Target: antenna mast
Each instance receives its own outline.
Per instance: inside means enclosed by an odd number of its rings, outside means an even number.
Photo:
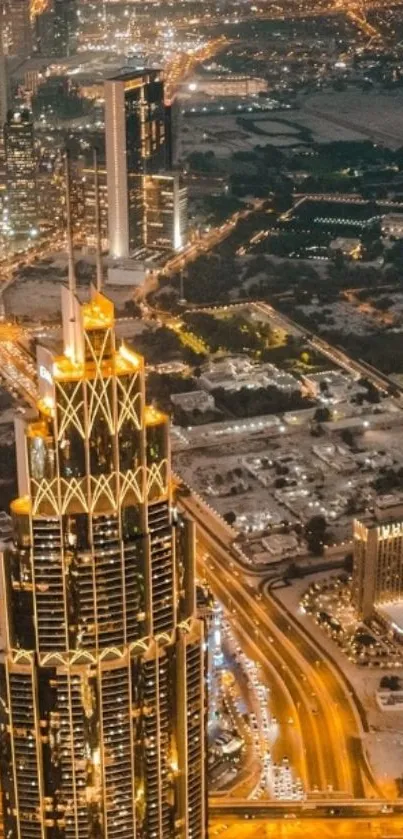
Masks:
[[[71,203],[71,184],[70,161],[70,155],[68,150],[66,148],[65,157],[65,170],[66,192],[66,209],[67,231],[68,266],[68,284],[70,292],[74,294],[76,293],[76,280],[74,259],[73,236],[72,222]]]
[[[102,260],[101,227],[100,197],[99,186],[98,153],[97,149],[94,147],[93,155],[94,177],[94,190],[95,220],[96,248],[96,287],[98,292],[100,292],[102,288],[103,277]]]

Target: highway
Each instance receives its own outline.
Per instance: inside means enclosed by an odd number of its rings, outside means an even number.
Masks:
[[[0,375],[8,389],[12,392],[17,392],[22,399],[31,406],[36,406],[37,397],[36,376],[36,368],[34,363],[28,353],[19,346],[18,341],[23,336],[23,329],[15,325],[4,323],[0,325]]]
[[[183,52],[175,53],[174,57],[166,64],[164,69],[165,77],[165,97],[168,104],[175,98],[178,85],[186,79],[194,70],[197,65],[209,59],[229,45],[229,41],[223,36],[221,36],[205,43],[197,49],[187,52]]]
[[[347,685],[332,664],[325,660],[321,651],[291,616],[286,615],[270,594],[265,595],[249,583],[246,575],[221,539],[214,518],[190,497],[184,497],[179,503],[195,517],[198,527],[198,574],[206,579],[213,593],[227,610],[234,629],[241,642],[254,639],[255,657],[261,665],[270,685],[274,669],[283,683],[283,692],[287,693],[287,708],[303,744],[303,755],[297,768],[305,782],[307,791],[336,792],[360,799],[370,795],[379,797],[379,792],[367,763],[362,745],[362,726],[358,711]],[[296,751],[295,745],[287,743],[291,759]],[[284,723],[281,732],[289,740]]]
[[[261,654],[259,635],[255,631],[255,627],[247,626],[237,622],[236,632],[243,652],[252,660],[259,661],[268,686],[270,690],[270,712],[277,720],[279,736],[276,737],[271,750],[272,758],[275,763],[281,763],[282,759],[287,756],[293,768],[295,776],[301,779],[306,789],[309,785],[306,758],[302,733],[296,706],[282,676],[281,666],[276,666],[267,659],[263,661]],[[290,719],[294,720],[293,724],[288,723]]]
[[[155,272],[157,275],[171,277],[178,273],[186,267],[186,265],[194,261],[203,253],[207,253],[226,239],[237,225],[239,221],[246,219],[254,213],[262,210],[267,201],[264,199],[255,199],[250,207],[244,210],[237,211],[225,222],[220,227],[216,227],[203,235],[197,240],[189,245],[186,249],[170,258],[161,269]]]
[[[313,815],[304,817],[292,816],[276,819],[263,817],[245,820],[244,818],[229,815],[224,818],[210,817],[209,834],[209,839],[266,839],[401,839],[403,832],[403,822],[402,817],[390,815],[381,819],[355,818],[321,818]]]
[[[33,264],[49,254],[57,251],[64,250],[66,246],[66,236],[57,231],[40,238],[34,245],[23,251],[8,255],[0,259],[0,295],[14,279],[14,274],[17,270]]]
[[[22,338],[27,336],[27,329],[22,326],[4,321],[0,323],[0,375],[4,382],[11,392],[15,391],[28,405],[36,407],[37,399],[36,374],[36,366],[29,355],[18,343]],[[65,234],[58,231],[41,239],[33,246],[27,250],[0,260],[0,306],[2,302],[2,294],[14,280],[18,270],[32,265],[50,253],[57,252],[65,248]]]
[[[349,0],[329,0],[328,2],[311,4],[301,4],[301,8],[276,4],[271,4],[265,8],[264,5],[255,8],[255,13],[239,14],[234,12],[224,19],[211,16],[205,17],[201,15],[190,19],[184,18],[183,22],[175,21],[175,28],[179,30],[197,28],[198,30],[208,28],[215,28],[223,24],[230,26],[260,21],[279,20],[293,20],[346,14],[357,26],[362,27],[365,34],[371,37],[378,33],[369,26],[362,12],[362,4],[358,2],[354,3]],[[381,0],[365,0],[365,10],[399,7],[403,4],[400,0],[388,3]]]
[[[345,800],[327,797],[322,797],[317,800],[298,802],[261,801],[235,800],[231,801],[216,797],[210,795],[209,802],[210,813],[216,816],[226,817],[240,813],[245,817],[255,818],[253,817],[284,818],[285,813],[293,812],[300,818],[327,817],[336,815],[341,819],[348,819],[373,818],[385,820],[392,815],[403,820],[403,803],[394,806],[386,805],[383,800],[375,800],[369,801],[365,799],[346,802]]]
[[[329,787],[353,795],[353,788],[348,772],[347,746],[344,733],[337,723],[339,716],[332,713],[333,702],[328,694],[323,698],[324,692],[320,683],[320,677],[314,669],[308,668],[298,650],[292,648],[292,644],[266,613],[266,609],[254,600],[253,594],[223,569],[219,561],[221,550],[214,547],[214,541],[199,538],[199,544],[203,549],[210,547],[210,557],[206,563],[198,563],[198,573],[205,577],[214,595],[232,616],[233,629],[237,632],[239,625],[251,635],[256,637],[259,660],[270,684],[270,673],[266,663],[277,669],[293,701],[292,724],[298,719],[302,737],[307,770],[306,775],[308,790],[326,791]]]

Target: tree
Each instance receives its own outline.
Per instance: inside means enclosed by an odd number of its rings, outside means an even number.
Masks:
[[[315,412],[314,416],[314,420],[319,423],[327,422],[331,420],[332,414],[328,407],[318,407]]]
[[[236,515],[233,511],[229,511],[225,513],[223,517],[227,524],[231,526],[235,524],[236,520]]]
[[[286,576],[289,580],[303,577],[304,575],[304,571],[297,563],[293,562],[288,566],[286,573]]]
[[[380,401],[380,394],[378,389],[373,383],[373,382],[367,379],[363,379],[363,385],[365,381],[365,386],[367,390],[366,397],[365,397],[367,401],[373,404],[378,404]]]
[[[358,510],[357,505],[357,500],[356,496],[349,496],[347,500],[346,509],[346,514],[349,515],[354,515],[356,514]]]
[[[332,261],[332,265],[337,272],[341,272],[345,270],[346,261],[343,252],[339,249],[334,252]]]
[[[277,190],[273,197],[273,208],[279,213],[285,212],[290,209],[293,203],[293,197],[290,189],[286,188]]]
[[[125,302],[124,309],[125,315],[132,317],[141,317],[141,308],[134,300],[130,299]]]
[[[341,432],[341,438],[346,445],[350,447],[350,448],[355,446],[355,439],[353,434],[351,430],[349,429],[343,429]]]
[[[308,547],[312,554],[322,555],[324,550],[324,542],[326,531],[326,521],[324,517],[320,515],[315,515],[307,523],[305,529],[305,537],[307,541]]]
[[[383,676],[380,682],[380,687],[384,689],[388,689],[392,691],[396,691],[400,689],[401,685],[399,676],[391,675],[393,676]]]
[[[344,570],[349,574],[351,574],[353,570],[353,556],[352,552],[351,552],[346,555],[344,559],[343,566]]]

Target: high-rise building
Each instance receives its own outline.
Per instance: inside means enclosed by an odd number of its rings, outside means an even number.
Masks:
[[[87,244],[93,244],[97,237],[95,210],[96,192],[94,166],[87,165],[82,168],[81,172],[83,195],[84,216],[83,217],[83,231]],[[99,168],[98,175],[99,210],[100,216],[100,230],[102,246],[107,251],[108,243],[108,206],[107,183],[106,167],[104,165]]]
[[[182,120],[181,107],[181,102],[179,98],[175,98],[173,101],[165,102],[166,116],[166,131],[168,147],[167,162],[167,166],[171,169],[177,166],[180,155],[179,141],[180,139],[180,127]]]
[[[39,403],[37,420],[16,422],[19,497],[12,505],[16,550],[3,556],[0,579],[3,652],[0,659],[0,775],[6,836],[22,839],[203,839],[206,835],[204,626],[195,613],[194,523],[177,518],[171,486],[168,422],[166,416],[145,405],[144,360],[115,338],[113,304],[96,290],[87,304],[79,304],[72,283],[62,299],[64,347],[61,356],[41,347],[38,352]]]
[[[37,224],[36,158],[34,143],[34,134],[32,114],[27,108],[9,110],[5,127],[6,174],[8,202],[8,219],[10,228],[13,233],[26,235],[31,234],[36,230]]]
[[[7,20],[9,27],[9,53],[21,58],[25,58],[31,55],[33,46],[33,35],[30,16],[30,0],[5,0],[7,11]]]
[[[167,117],[164,102],[164,84],[162,71],[158,70],[130,71],[105,81],[105,119],[107,175],[108,183],[109,245],[111,254],[116,257],[128,257],[131,252],[145,243],[145,212],[144,175],[165,171],[170,162],[170,146],[166,134]]]
[[[48,4],[35,17],[34,24],[36,48],[41,55],[67,57],[74,54],[77,48],[78,24],[78,5],[77,0],[49,0]]]
[[[145,175],[144,180],[145,212],[145,246],[173,250],[180,250],[186,242],[187,236],[187,189],[182,180],[182,176],[178,173],[163,173],[156,175]]]
[[[77,41],[78,17],[77,0],[53,0],[53,54],[60,56],[68,56],[76,53]]]
[[[398,503],[396,499],[387,496],[378,499],[373,513],[354,521],[353,530],[354,545],[352,598],[359,617],[363,619],[370,617],[376,607],[384,603],[403,599],[403,500]]]
[[[7,61],[4,50],[4,29],[6,21],[3,6],[0,1],[0,189],[4,191],[5,185],[5,177],[6,173],[5,166],[5,153],[4,130],[8,109],[8,84]]]
[[[42,56],[51,56],[54,52],[54,13],[53,8],[48,7],[36,15],[33,21],[35,45],[36,52]]]
[[[2,7],[0,2],[0,122],[2,129],[6,121],[8,109],[8,82],[7,63],[4,46],[4,29],[5,19]]]

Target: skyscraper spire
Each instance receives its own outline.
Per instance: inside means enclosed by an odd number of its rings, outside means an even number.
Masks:
[[[96,283],[97,291],[100,292],[102,288],[103,277],[102,262],[101,228],[100,205],[99,183],[98,162],[98,151],[96,147],[94,147],[93,155],[94,177],[94,196],[95,218],[96,248]]]
[[[70,155],[68,150],[66,148],[65,157],[65,171],[66,193],[66,212],[67,230],[68,266],[68,284],[70,292],[75,294],[76,290],[76,280],[74,259],[73,238],[71,203],[71,185],[70,162]]]

